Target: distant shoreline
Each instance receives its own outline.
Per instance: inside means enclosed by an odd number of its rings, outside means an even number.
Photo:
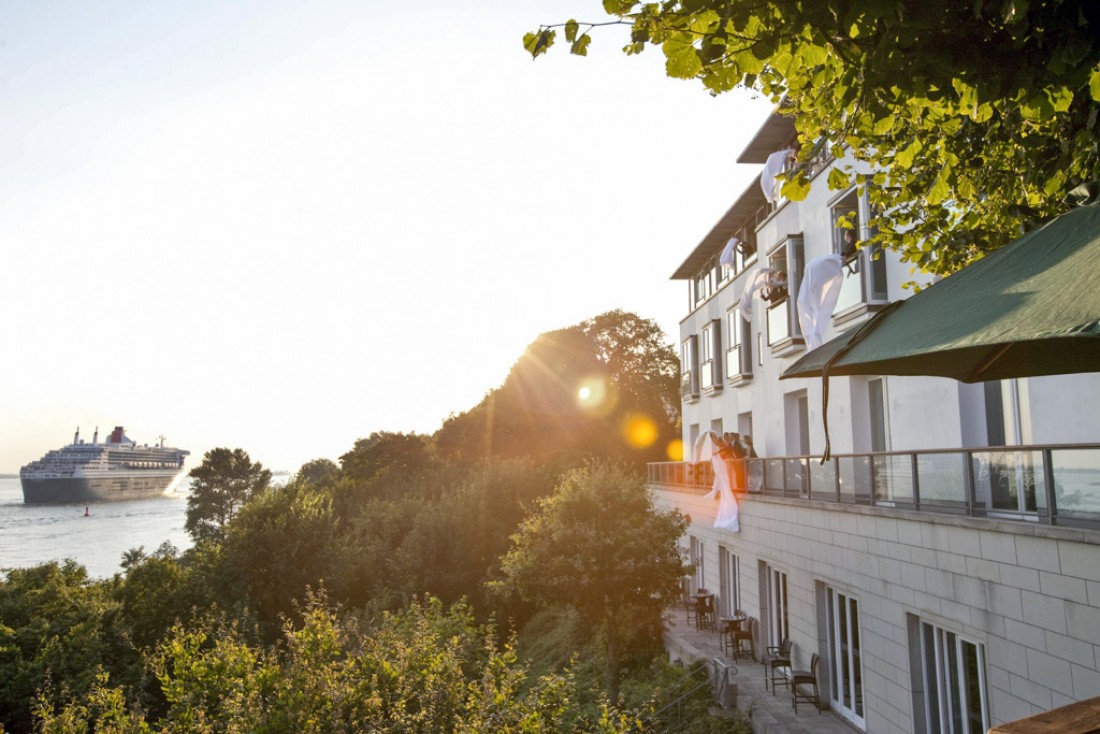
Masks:
[[[19,474],[15,473],[10,474],[8,473],[0,473],[0,479],[11,478],[19,478]]]

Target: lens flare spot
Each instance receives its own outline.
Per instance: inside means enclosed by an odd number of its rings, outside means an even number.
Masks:
[[[597,378],[587,378],[581,382],[577,390],[576,397],[578,404],[582,409],[590,411],[599,411],[606,405],[608,396],[606,383],[602,380]]]
[[[684,457],[684,451],[683,442],[678,439],[669,442],[666,448],[666,453],[670,461],[683,461]]]
[[[658,429],[655,421],[645,415],[629,415],[624,420],[622,426],[623,435],[627,443],[634,448],[640,449],[652,446],[658,438]]]

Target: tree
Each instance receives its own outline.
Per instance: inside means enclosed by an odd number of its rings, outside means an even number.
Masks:
[[[110,664],[110,643],[104,622],[114,606],[109,597],[106,583],[90,580],[84,567],[68,559],[63,563],[52,562],[29,568],[9,570],[0,585],[0,730],[30,731],[32,719],[31,706],[36,690],[48,685],[82,696],[94,683],[97,668]]]
[[[714,95],[741,86],[764,92],[794,117],[801,141],[800,160],[806,163],[814,154],[850,152],[863,167],[831,172],[828,185],[839,190],[854,182],[867,188],[876,216],[874,238],[929,273],[949,273],[1018,236],[1024,223],[1045,220],[1065,211],[1064,195],[1077,185],[1100,177],[1098,114],[1100,110],[1100,4],[1090,0],[810,0],[758,3],[745,0],[671,0],[659,3],[603,0],[604,11],[617,18],[609,23],[561,23],[573,53],[586,55],[594,25],[628,24],[632,36],[624,51],[633,55],[652,45],[662,48],[669,77],[699,79]],[[544,26],[524,38],[526,49],[537,57],[553,45],[557,26]],[[782,192],[791,199],[803,199],[810,186],[805,169],[787,178]]]
[[[428,466],[430,459],[430,444],[427,437],[414,433],[407,434],[382,431],[372,433],[368,438],[356,440],[352,450],[340,457],[340,461],[343,473],[346,477],[360,481],[376,479],[384,474],[395,473],[418,473]]]
[[[298,470],[297,479],[319,485],[326,485],[336,480],[339,476],[340,469],[335,462],[325,458],[309,461]]]
[[[253,463],[247,453],[241,449],[216,448],[207,452],[201,465],[190,472],[191,491],[188,497],[185,528],[197,542],[224,540],[226,525],[244,503],[253,496],[266,490],[271,482],[271,473],[258,462]]]
[[[602,629],[606,637],[608,686],[612,705],[618,705],[620,673],[619,665],[620,645],[633,624],[659,615],[680,595],[680,578],[689,571],[676,545],[688,522],[678,511],[657,512],[641,478],[612,463],[591,463],[566,475],[554,494],[540,502],[540,510],[522,524],[503,563],[504,580],[497,587],[548,606],[563,602],[575,608],[589,623]]]
[[[479,405],[463,414],[450,417],[434,436],[440,454],[450,460],[472,462],[527,457],[571,468],[591,456],[619,459],[639,463],[667,459],[668,443],[678,436],[679,397],[677,392],[678,362],[673,348],[664,342],[663,333],[655,323],[631,313],[612,311],[572,326],[539,335],[520,356],[501,387],[490,392]]]

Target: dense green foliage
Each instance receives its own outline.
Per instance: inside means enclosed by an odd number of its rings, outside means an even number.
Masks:
[[[1078,184],[1100,178],[1100,3],[1090,0],[791,0],[763,3],[740,0],[670,0],[666,2],[603,0],[603,10],[630,28],[629,55],[657,45],[665,55],[668,76],[699,80],[715,95],[740,86],[763,91],[793,116],[802,142],[800,159],[807,162],[816,153],[850,151],[860,166],[830,174],[829,186],[840,190],[854,181],[866,186],[876,212],[876,238],[927,272],[948,273],[1019,235],[1021,226],[1065,212],[1064,196]],[[571,20],[560,25],[573,53],[586,55],[593,25]],[[524,38],[525,48],[537,57],[553,45],[558,31],[545,25]],[[810,184],[804,170],[786,182],[782,192],[795,201],[805,196]]]
[[[194,473],[207,497],[199,543],[182,553],[167,544],[149,554],[139,547],[124,554],[122,573],[109,580],[91,580],[78,564],[52,564],[10,572],[0,583],[0,726],[14,732],[31,731],[34,721],[43,732],[372,731],[622,731],[651,705],[653,687],[675,673],[650,663],[660,650],[659,627],[650,615],[623,636],[624,706],[617,710],[601,692],[606,649],[599,631],[586,624],[542,654],[533,674],[510,642],[535,614],[550,614],[543,603],[489,593],[489,582],[501,579],[511,536],[559,483],[571,488],[578,478],[561,480],[561,471],[599,453],[566,433],[541,435],[533,456],[524,455],[517,442],[507,455],[474,456],[440,444],[438,436],[379,432],[357,442],[338,462],[310,461],[284,486],[269,486],[269,474],[240,450],[215,449]],[[603,366],[639,360],[666,364],[672,349],[625,334],[603,338]],[[538,392],[571,375],[572,362],[542,363],[552,372],[542,385],[526,384],[526,398],[508,409],[542,415],[560,408]],[[593,484],[644,526],[641,485],[620,472],[621,485]],[[498,407],[497,418],[510,426],[536,425],[531,416],[505,415]],[[668,407],[639,397],[623,401],[654,414]],[[650,329],[648,322],[615,312],[612,322]],[[609,453],[637,458],[635,448],[617,448],[608,440]],[[675,556],[672,534],[653,539]],[[679,572],[668,565],[638,576]],[[622,395],[645,390],[627,386],[624,366]],[[655,563],[662,559],[658,548],[648,548]],[[627,354],[651,348],[661,354]]]
[[[680,513],[657,512],[641,479],[612,464],[594,463],[568,473],[555,493],[540,502],[540,510],[523,522],[503,563],[504,581],[501,585],[543,605],[568,604],[605,633],[607,648],[608,683],[612,704],[619,703],[619,645],[641,626],[659,630],[661,614],[680,596],[679,580],[690,571],[675,546],[688,524]]]

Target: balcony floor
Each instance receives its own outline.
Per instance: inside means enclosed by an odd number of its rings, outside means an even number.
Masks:
[[[812,705],[800,703],[797,715],[793,707],[790,690],[781,686],[774,695],[770,689],[764,689],[765,666],[744,656],[737,662],[724,654],[719,634],[710,630],[697,631],[694,624],[687,624],[684,609],[677,608],[669,612],[670,620],[666,623],[664,642],[671,659],[686,662],[704,659],[708,660],[717,658],[725,663],[734,665],[737,673],[730,678],[738,687],[737,706],[741,713],[751,718],[753,729],[756,734],[852,734],[860,731],[832,711],[824,710],[820,714],[814,711]]]

